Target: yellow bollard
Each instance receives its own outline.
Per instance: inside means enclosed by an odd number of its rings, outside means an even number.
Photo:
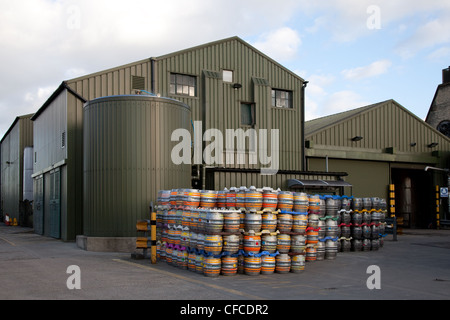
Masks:
[[[157,262],[157,245],[156,240],[157,228],[156,221],[157,217],[157,213],[156,212],[152,212],[151,215],[151,260],[152,264],[156,264]]]

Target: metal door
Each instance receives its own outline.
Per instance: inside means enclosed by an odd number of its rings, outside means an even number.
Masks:
[[[35,233],[40,235],[44,235],[44,180],[42,175],[34,179],[34,197],[33,220],[33,224]]]
[[[49,211],[50,219],[50,225],[49,236],[58,239],[61,237],[61,221],[60,198],[60,191],[61,187],[60,176],[60,169],[56,169],[50,172],[50,193],[49,197],[50,201],[50,213]]]

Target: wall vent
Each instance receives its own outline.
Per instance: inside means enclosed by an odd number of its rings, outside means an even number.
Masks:
[[[61,137],[61,148],[65,148],[66,144],[66,132],[62,132]]]
[[[132,90],[145,90],[145,77],[136,76],[132,76]]]

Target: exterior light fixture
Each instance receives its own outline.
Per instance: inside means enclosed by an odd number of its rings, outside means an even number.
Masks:
[[[428,145],[429,148],[434,148],[439,145],[437,144],[439,143],[434,142]]]
[[[410,144],[411,147],[415,147],[417,144],[418,143],[414,142]]]
[[[355,142],[356,142],[360,141],[364,138],[360,136],[356,136],[351,139],[351,140]]]
[[[233,88],[237,90],[242,88],[242,85],[238,83],[234,83],[236,84],[233,84]]]

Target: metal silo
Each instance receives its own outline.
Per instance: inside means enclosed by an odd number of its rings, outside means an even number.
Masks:
[[[176,142],[171,142],[172,131],[181,128],[191,130],[191,114],[190,107],[176,100],[147,95],[132,95],[128,96],[113,96],[96,99],[85,104],[83,112],[84,159],[83,164],[84,200],[84,235],[90,237],[136,237],[136,221],[149,218],[149,202],[156,203],[158,190],[189,187],[191,183],[191,165],[175,165],[171,159],[171,151]]]

